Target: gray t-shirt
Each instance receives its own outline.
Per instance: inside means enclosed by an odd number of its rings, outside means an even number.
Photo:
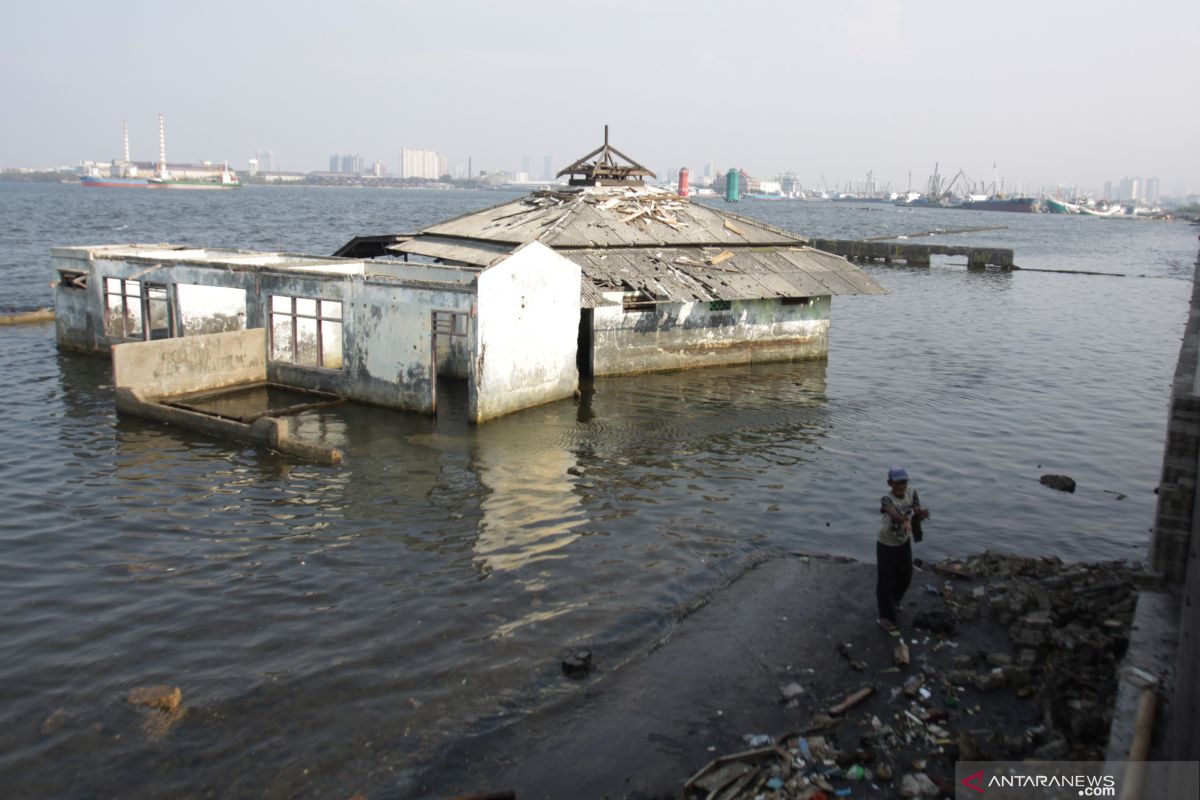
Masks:
[[[891,546],[900,546],[909,540],[910,534],[888,514],[886,509],[890,506],[895,508],[906,518],[910,518],[914,507],[921,505],[914,489],[910,487],[905,490],[904,495],[901,499],[890,492],[881,498],[881,524],[878,536],[878,542]]]

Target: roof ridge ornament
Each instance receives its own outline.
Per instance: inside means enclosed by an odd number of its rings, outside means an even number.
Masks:
[[[654,173],[613,147],[609,145],[608,125],[604,125],[604,144],[556,173],[556,177],[570,175],[569,185],[573,186],[644,185],[643,177],[657,178]],[[613,156],[621,158],[625,163],[620,165]]]

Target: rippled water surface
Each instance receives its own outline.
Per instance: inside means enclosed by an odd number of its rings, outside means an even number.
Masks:
[[[936,228],[1005,228],[919,240],[1012,247],[1025,271],[970,273],[951,259],[924,269],[867,266],[889,296],[835,298],[828,362],[716,369],[602,380],[582,396],[475,427],[465,424],[462,387],[443,386],[438,420],[353,405],[305,413],[303,433],[347,448],[346,465],[327,468],[115,415],[106,361],[55,351],[52,326],[0,327],[0,362],[8,401],[0,425],[7,451],[0,468],[0,782],[9,796],[336,796],[393,790],[448,740],[573,688],[557,676],[560,657],[586,643],[605,669],[638,652],[686,606],[765,554],[802,550],[872,558],[878,499],[889,464],[905,463],[935,516],[921,549],[928,558],[994,548],[1075,558],[1142,557],[1152,519],[1170,383],[1191,288],[1196,229],[1186,225],[833,204],[743,202],[737,210],[813,236],[854,237],[912,234]],[[160,193],[0,183],[0,310],[47,306],[51,244],[147,241],[328,253],[356,234],[406,231],[511,196],[492,193],[248,188],[235,193]],[[123,698],[133,686],[180,685],[189,712],[165,733],[151,730]],[[1069,473],[1080,485],[1075,495],[1052,492],[1036,480],[1045,472]],[[1103,271],[1106,277],[1036,271],[1032,269]]]

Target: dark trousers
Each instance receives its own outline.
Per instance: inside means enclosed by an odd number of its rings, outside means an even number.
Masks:
[[[911,541],[906,541],[902,546],[889,546],[877,541],[877,600],[879,617],[896,622],[896,606],[902,599],[910,585],[912,577],[912,552]]]

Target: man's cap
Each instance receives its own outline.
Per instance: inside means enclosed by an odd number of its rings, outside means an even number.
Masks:
[[[888,481],[908,481],[908,475],[906,469],[901,467],[894,467],[888,470]]]

